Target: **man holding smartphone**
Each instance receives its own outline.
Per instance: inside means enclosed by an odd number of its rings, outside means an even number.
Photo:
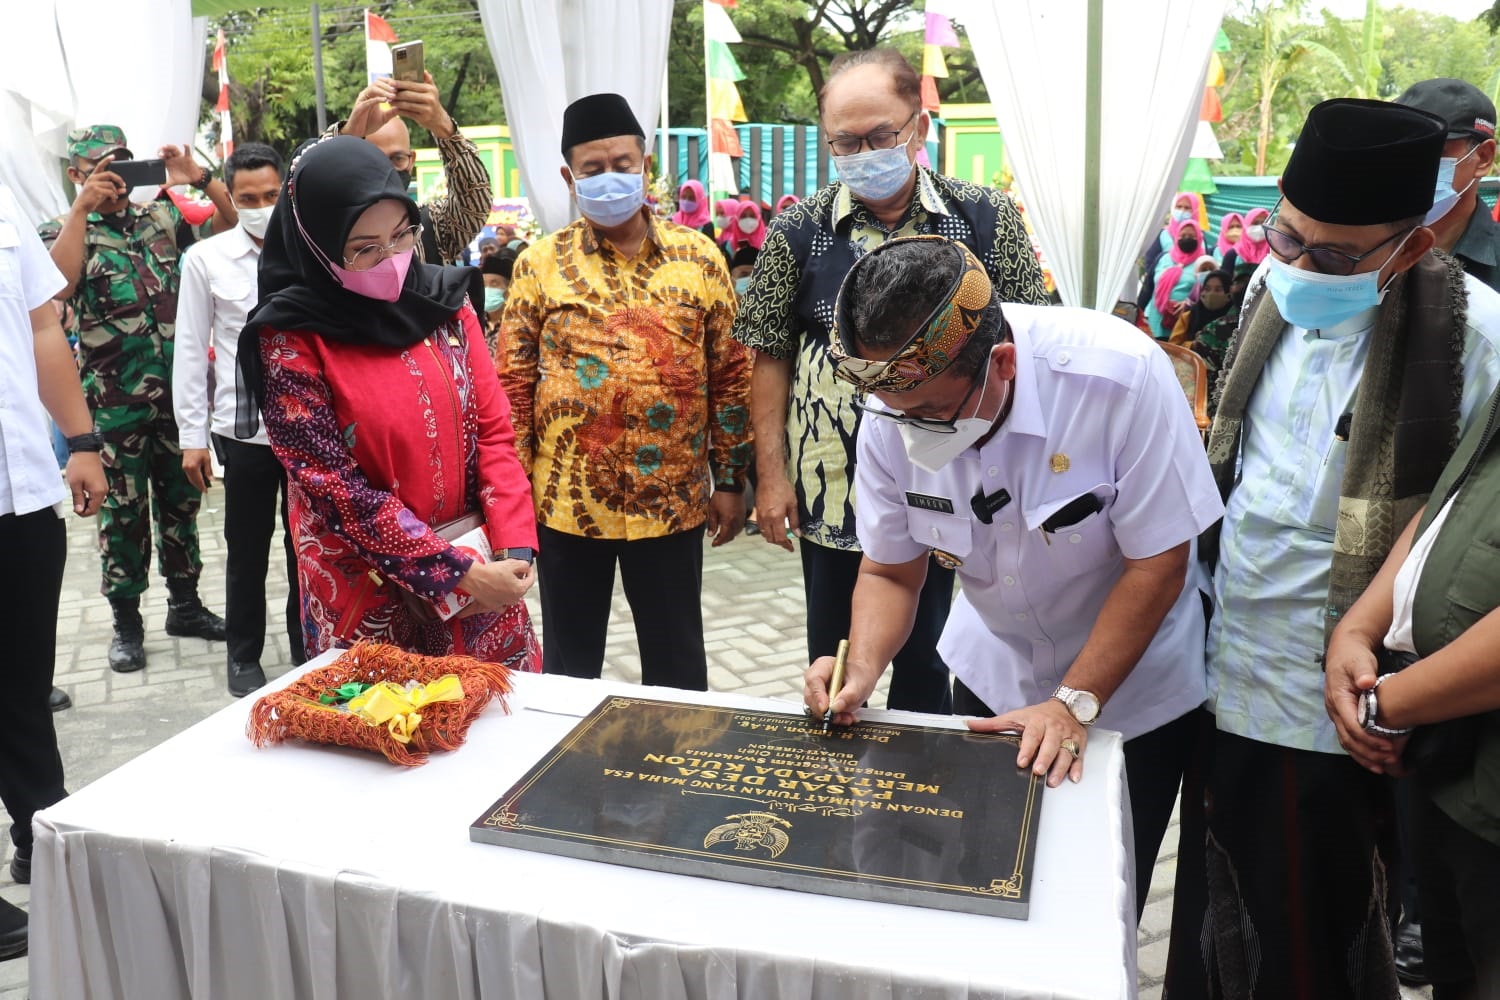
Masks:
[[[380,148],[408,186],[412,180],[415,159],[408,127],[403,119],[409,119],[427,129],[439,150],[447,183],[447,194],[431,198],[420,206],[422,234],[417,246],[419,255],[428,262],[442,264],[458,260],[484,227],[492,207],[493,195],[490,176],[473,143],[463,136],[451,115],[443,106],[431,74],[422,71],[423,82],[390,78],[375,79],[357,98],[347,121],[333,123],[324,135],[343,134],[360,136]]]
[[[170,201],[160,197],[143,206],[130,203],[126,181],[109,169],[111,163],[134,159],[120,127],[100,124],[72,130],[68,137],[69,177],[79,191],[68,214],[41,225],[39,232],[66,284],[53,297],[71,303],[77,317],[83,389],[100,435],[110,494],[99,514],[102,592],[111,603],[115,632],[106,657],[112,670],[128,673],[145,667],[144,628],[139,609],[139,596],[147,587],[152,537],[148,517],[154,515],[159,566],[170,588],[167,634],[224,640],[224,621],[203,606],[197,592],[201,566],[196,525],[199,497],[183,472],[171,397],[171,369],[179,271],[178,231],[182,216]],[[226,188],[184,148],[165,146],[159,150],[166,185],[188,184],[204,192],[215,203],[215,229],[231,227],[238,218]]]

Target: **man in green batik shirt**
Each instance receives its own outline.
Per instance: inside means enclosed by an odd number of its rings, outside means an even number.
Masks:
[[[76,129],[68,135],[69,177],[79,190],[69,213],[38,228],[67,284],[54,298],[70,302],[76,313],[84,392],[102,440],[109,495],[98,515],[104,596],[111,602],[115,632],[107,654],[111,669],[124,673],[145,667],[144,632],[138,601],[148,582],[151,535],[148,514],[154,515],[159,568],[170,588],[167,634],[223,641],[224,621],[203,606],[197,593],[201,565],[196,524],[199,497],[182,470],[171,396],[171,368],[179,273],[178,232],[182,217],[169,200],[159,198],[143,206],[130,203],[124,181],[108,169],[111,163],[133,158],[121,129],[107,124]],[[188,149],[166,145],[156,154],[166,161],[167,185],[187,183],[204,192],[215,203],[214,230],[231,227],[238,218],[224,185],[194,161]]]

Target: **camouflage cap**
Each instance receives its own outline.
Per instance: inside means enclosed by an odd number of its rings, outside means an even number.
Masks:
[[[67,151],[70,157],[88,160],[95,160],[116,149],[126,148],[126,139],[123,131],[118,125],[98,124],[71,130],[67,137]]]

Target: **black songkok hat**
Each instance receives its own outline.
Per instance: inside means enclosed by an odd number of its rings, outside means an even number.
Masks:
[[[570,149],[581,143],[624,135],[632,135],[644,138],[644,133],[631,107],[621,95],[613,93],[601,93],[579,98],[564,110],[561,138],[561,152],[566,159]]]
[[[1333,99],[1311,109],[1282,176],[1284,197],[1309,218],[1326,224],[1359,226],[1385,224],[1423,215],[1432,207],[1439,165],[1447,131],[1447,122],[1429,112],[1388,102],[1356,99]]]

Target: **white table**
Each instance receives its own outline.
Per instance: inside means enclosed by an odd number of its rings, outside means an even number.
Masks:
[[[374,755],[295,743],[257,751],[243,735],[252,697],[223,710],[36,816],[31,907],[30,992],[35,1000],[259,1000],[556,998],[879,1000],[883,998],[1134,997],[1136,940],[1122,748],[1116,733],[1092,733],[1084,781],[1045,793],[1028,922],[817,895],[625,868],[469,842],[468,826],[607,693],[788,711],[801,707],[764,699],[522,675],[507,716],[494,706],[473,724],[466,746],[415,769],[401,769]],[[870,717],[930,722],[931,718],[876,712]]]

